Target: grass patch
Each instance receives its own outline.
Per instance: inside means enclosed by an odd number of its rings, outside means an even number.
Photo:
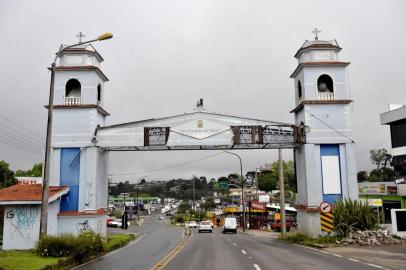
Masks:
[[[103,244],[103,251],[108,252],[113,251],[111,250],[117,249],[126,245],[131,241],[135,239],[135,235],[133,234],[115,234],[107,237],[107,242],[106,240]]]
[[[57,258],[53,257],[43,257],[39,255],[34,251],[0,251],[0,269],[7,270],[38,270],[42,269],[48,265],[57,265],[60,260],[64,260],[67,259],[62,257]],[[52,269],[58,269],[57,267]]]
[[[294,234],[287,235],[283,240],[299,244],[310,246],[328,245],[335,244],[337,239],[335,236],[323,236],[325,237],[312,238],[302,234],[298,233],[294,233]]]

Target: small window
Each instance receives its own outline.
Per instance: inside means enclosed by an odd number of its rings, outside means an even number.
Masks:
[[[101,91],[101,86],[102,85],[98,84],[97,89],[97,101],[100,102],[101,102],[101,98],[102,92],[101,94],[102,89]]]
[[[334,91],[333,85],[333,81],[331,77],[329,75],[323,74],[318,78],[317,83],[318,88],[318,92],[325,93],[333,93]]]
[[[298,98],[301,99],[302,97],[302,88],[300,80],[299,79],[297,88],[298,90]]]
[[[76,79],[71,79],[66,83],[66,87],[65,96],[68,97],[81,97],[81,86],[80,82]]]

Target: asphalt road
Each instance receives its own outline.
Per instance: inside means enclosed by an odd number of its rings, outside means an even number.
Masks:
[[[181,240],[183,230],[169,225],[168,226],[169,220],[167,219],[163,221],[158,220],[158,215],[153,215],[146,218],[145,222],[138,228],[130,228],[129,232],[134,231],[140,234],[139,239],[135,242],[117,251],[115,251],[91,263],[84,265],[76,269],[85,270],[136,270],[149,270],[172,250]],[[124,232],[120,229],[112,229],[117,231]]]
[[[217,229],[212,233],[195,233],[193,237],[187,245],[164,269],[167,270],[185,270],[190,269],[197,270],[246,270],[250,269],[257,270],[273,269],[278,270],[328,270],[341,270],[345,269],[370,270],[378,270],[377,266],[372,266],[365,263],[354,261],[336,254],[328,254],[327,252],[295,245],[275,239],[266,239],[240,233],[223,235]]]

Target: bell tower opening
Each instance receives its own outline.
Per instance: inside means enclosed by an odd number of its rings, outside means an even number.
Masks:
[[[334,99],[334,87],[332,78],[328,75],[326,74],[322,74],[317,80],[317,86],[318,94],[318,98],[322,100],[330,100]]]
[[[102,91],[101,86],[102,85],[98,84],[97,89],[97,103],[100,104],[101,102]]]
[[[303,93],[302,92],[302,86],[300,81],[299,79],[297,86],[298,96],[298,100],[301,100],[302,98]]]
[[[76,79],[71,79],[66,83],[65,94],[65,105],[79,105],[82,103],[81,100],[81,86],[80,82]]]

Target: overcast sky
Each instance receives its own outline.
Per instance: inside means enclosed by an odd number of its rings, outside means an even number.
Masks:
[[[293,115],[288,112],[294,107],[294,83],[289,77],[297,64],[294,54],[306,39],[313,39],[311,32],[315,26],[321,29],[320,39],[336,39],[342,48],[340,60],[352,62],[349,68],[353,118],[353,137],[357,144],[357,169],[370,169],[369,149],[390,146],[389,128],[380,125],[379,114],[386,111],[388,103],[406,103],[405,73],[406,53],[406,1],[333,1],[205,0],[195,1],[191,0],[71,1],[34,1],[0,0],[0,115],[7,118],[41,136],[45,135],[46,111],[43,105],[47,104],[50,74],[47,69],[61,43],[70,44],[77,41],[76,35],[80,30],[90,39],[105,31],[113,32],[115,38],[95,45],[105,60],[101,68],[110,79],[105,88],[105,109],[112,114],[108,120],[109,124],[173,115],[193,110],[197,98],[204,98],[207,109],[220,113],[293,123]],[[216,152],[134,152],[111,154],[110,173],[141,172],[133,175],[116,176],[115,180],[135,180],[149,174],[149,179],[198,176],[216,177],[239,169],[236,157],[229,155],[221,155],[188,165],[149,173],[147,171],[208,156]],[[0,158],[9,162],[13,169],[31,167],[33,163],[42,161],[42,157],[5,144],[4,139],[0,143]],[[241,151],[245,171],[276,159],[276,150]],[[12,124],[0,117],[0,130]],[[291,159],[291,151],[285,150],[286,157]]]

